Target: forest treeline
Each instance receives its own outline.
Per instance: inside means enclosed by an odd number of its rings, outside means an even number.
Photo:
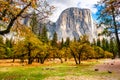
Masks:
[[[4,37],[0,36],[0,50],[1,56],[0,54],[0,59],[13,59],[13,63],[15,59],[20,59],[22,63],[23,62],[27,59],[28,60],[28,64],[32,64],[32,62],[36,61],[39,63],[43,64],[47,59],[54,60],[57,58],[63,63],[63,62],[68,60],[69,59],[73,58],[76,64],[80,64],[81,62],[81,60],[93,59],[108,58],[114,58],[117,52],[117,50],[115,40],[114,42],[112,38],[109,42],[108,40],[104,38],[101,40],[98,38],[96,41],[95,38],[91,44],[89,41],[89,39],[87,35],[84,35],[79,38],[79,40],[78,41],[75,37],[74,40],[70,40],[69,36],[64,42],[64,39],[63,39],[60,41],[58,41],[57,34],[56,32],[54,33],[53,38],[52,40],[48,39],[47,34],[47,30],[45,26],[46,25],[43,25],[42,32],[38,35],[33,32],[31,27],[27,27],[22,25],[19,25],[20,27],[17,26],[17,30],[15,26],[12,30],[15,31],[16,31],[16,35],[15,35],[9,39]]]

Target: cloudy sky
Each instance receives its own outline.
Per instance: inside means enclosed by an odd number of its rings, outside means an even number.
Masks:
[[[51,21],[55,22],[58,18],[62,11],[70,7],[74,7],[83,8],[87,8],[91,10],[92,14],[95,14],[97,11],[98,10],[94,7],[94,3],[95,4],[99,1],[101,0],[47,0],[49,3],[50,4],[55,6],[56,7],[55,11],[54,11],[52,16],[50,18]]]

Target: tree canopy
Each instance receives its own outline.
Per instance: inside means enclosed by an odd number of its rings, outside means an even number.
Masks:
[[[48,17],[49,14],[50,16],[51,12],[51,11],[54,7],[49,5],[46,0],[0,0],[0,24],[4,24],[2,25],[7,24],[5,25],[6,27],[7,28],[2,28],[4,29],[0,30],[0,34],[4,35],[5,34],[9,33],[11,28],[15,23],[16,22],[21,18],[25,18],[28,17],[30,18],[32,14],[31,11],[35,11],[37,15],[38,17],[39,15],[39,19],[37,20],[41,20]]]
[[[120,5],[120,0],[101,0],[98,4],[97,6],[98,8],[99,9],[97,14],[99,15],[98,19],[99,19],[100,24],[105,24],[106,28],[108,29],[109,28],[114,29],[110,31],[113,32],[115,36],[115,38],[117,41],[117,45],[119,52],[119,57],[120,55],[120,45],[119,34],[118,36],[119,32],[118,32],[120,28],[119,15],[120,17],[120,7],[119,3]]]

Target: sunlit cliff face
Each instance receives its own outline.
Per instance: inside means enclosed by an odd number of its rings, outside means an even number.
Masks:
[[[49,35],[49,37],[53,37],[51,36],[52,34],[50,33],[54,33],[52,32],[56,31],[58,36],[58,40],[61,40],[63,37],[64,41],[68,36],[71,40],[75,38],[74,37],[77,39],[81,36],[86,34],[87,35],[89,36],[89,40],[94,40],[92,39],[97,37],[96,30],[96,26],[94,26],[93,21],[91,15],[91,13],[89,9],[84,9],[76,8],[72,7],[74,8],[69,8],[63,11],[59,17],[59,18],[56,23],[53,23],[56,25],[51,24],[49,24],[47,25],[49,29],[49,31],[48,29],[49,33],[48,31]],[[51,29],[49,28],[53,28],[55,29]],[[51,26],[53,25],[53,27]]]

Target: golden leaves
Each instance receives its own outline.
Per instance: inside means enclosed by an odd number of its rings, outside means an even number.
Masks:
[[[3,17],[2,19],[5,23],[6,22],[9,20],[7,17]]]
[[[36,2],[37,4],[37,1],[35,0],[31,0],[31,4],[33,8],[36,8],[37,6]]]
[[[105,13],[112,14],[112,12],[117,12],[119,10],[120,6],[120,0],[105,0],[101,1],[102,2],[100,3],[105,5],[105,8],[102,12],[103,15],[104,13],[107,14]]]

